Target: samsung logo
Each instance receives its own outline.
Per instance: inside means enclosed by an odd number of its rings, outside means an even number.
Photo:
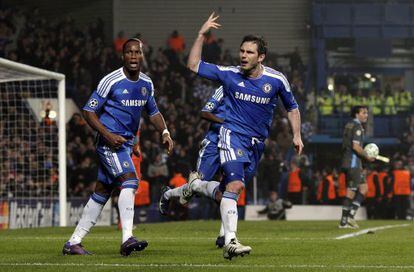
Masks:
[[[144,106],[146,104],[147,100],[137,100],[132,99],[128,100],[121,100],[122,105],[125,106]]]
[[[239,92],[235,92],[235,98],[240,100],[247,101],[260,104],[269,104],[270,100],[270,98],[256,96],[254,95],[241,93]]]

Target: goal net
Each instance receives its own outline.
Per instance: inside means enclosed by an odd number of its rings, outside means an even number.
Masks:
[[[38,227],[39,226],[66,225],[66,150],[65,127],[65,76],[63,75],[0,58],[0,228]]]

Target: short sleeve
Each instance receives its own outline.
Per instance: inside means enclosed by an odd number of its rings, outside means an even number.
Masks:
[[[280,83],[279,90],[279,97],[280,97],[285,108],[288,112],[298,108],[298,105],[292,92],[288,81],[285,76],[281,75],[278,77]]]
[[[197,73],[199,75],[202,77],[212,80],[222,82],[224,82],[226,78],[228,73],[233,70],[236,72],[237,68],[233,67],[220,66],[218,65],[212,64],[202,61],[200,61]]]
[[[361,127],[356,125],[355,124],[352,130],[352,142],[356,142],[356,143],[360,144],[362,143],[362,139],[363,135],[362,137],[363,132]]]
[[[94,91],[91,95],[87,103],[84,105],[83,110],[84,110],[97,113],[98,112],[99,112],[102,107],[105,103],[106,101],[108,96],[104,97],[100,96],[97,92],[98,91]]]
[[[217,109],[217,108],[221,103],[223,99],[223,88],[221,85],[220,87],[216,89],[214,93],[210,98],[203,108],[202,111],[207,112],[212,112]]]
[[[99,112],[99,111],[105,103],[108,98],[109,97],[112,90],[112,88],[116,80],[118,80],[120,76],[120,72],[118,70],[116,73],[108,75],[101,80],[98,85],[96,90],[92,93],[88,101],[84,107],[83,108],[84,110],[92,112]]]
[[[154,93],[154,88],[152,82],[150,84],[150,93],[147,102],[145,106],[146,111],[149,116],[152,116],[160,112],[159,111],[157,104],[155,100]]]

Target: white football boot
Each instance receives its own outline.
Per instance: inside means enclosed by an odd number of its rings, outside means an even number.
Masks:
[[[194,194],[192,187],[193,182],[197,179],[200,179],[200,176],[198,172],[194,171],[189,174],[188,183],[184,185],[183,189],[182,190],[181,196],[179,197],[179,201],[181,205],[187,205],[189,201],[190,201]]]
[[[230,260],[234,257],[241,256],[243,257],[245,254],[249,254],[252,249],[250,246],[245,246],[240,243],[237,239],[238,238],[235,238],[231,240],[229,244],[225,245],[223,248],[223,257]]]

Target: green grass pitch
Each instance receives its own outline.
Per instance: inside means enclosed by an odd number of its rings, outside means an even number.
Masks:
[[[146,250],[127,257],[121,257],[119,253],[121,232],[112,227],[95,227],[83,242],[84,246],[95,255],[89,256],[61,256],[61,250],[64,242],[68,239],[74,228],[49,228],[10,230],[0,230],[0,272],[38,271],[169,271],[318,271],[414,271],[414,225],[407,221],[360,221],[360,230],[338,229],[336,221],[292,222],[281,221],[239,222],[239,238],[242,243],[250,245],[253,249],[250,255],[226,260],[222,257],[222,250],[215,248],[214,243],[219,227],[219,221],[189,221],[138,225],[134,232],[137,237],[150,241]],[[357,236],[338,240],[337,237],[370,228],[389,226],[393,226]]]

